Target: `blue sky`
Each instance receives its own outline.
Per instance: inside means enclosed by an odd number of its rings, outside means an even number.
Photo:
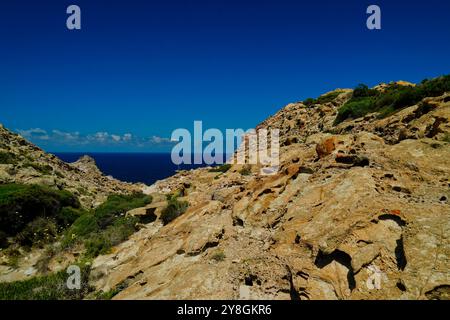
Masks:
[[[414,82],[448,73],[450,69],[450,2],[438,0],[418,1],[365,1],[357,0],[335,1],[284,1],[207,0],[185,1],[166,0],[156,1],[120,0],[114,1],[82,0],[28,1],[17,0],[0,4],[0,123],[13,130],[18,131],[48,151],[120,151],[153,152],[171,150],[167,140],[175,128],[193,129],[193,120],[202,120],[204,128],[251,128],[288,103],[305,99],[339,87],[353,87],[360,82],[370,85],[401,79]],[[66,8],[71,4],[79,5],[82,12],[82,30],[72,32],[66,28]],[[366,7],[371,4],[380,5],[382,12],[382,30],[371,31],[366,28]]]

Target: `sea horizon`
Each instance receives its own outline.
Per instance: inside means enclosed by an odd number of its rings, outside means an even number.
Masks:
[[[215,166],[216,164],[209,165],[204,163],[200,164],[183,164],[177,165],[172,162],[170,152],[50,152],[63,161],[69,163],[75,162],[83,156],[87,155],[94,159],[98,168],[106,175],[111,176],[119,180],[132,183],[144,183],[149,186],[159,180],[172,176],[179,170],[188,170],[211,166]],[[228,157],[224,157],[224,163]]]

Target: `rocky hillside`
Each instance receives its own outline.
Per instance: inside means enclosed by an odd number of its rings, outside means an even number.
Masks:
[[[64,163],[0,126],[0,183],[44,184],[54,189],[68,190],[78,197],[85,208],[96,207],[81,215],[47,247],[29,251],[17,266],[3,266],[2,281],[13,282],[42,272],[49,286],[55,287],[55,277],[63,282],[67,265],[81,259],[88,272],[89,282],[75,298],[112,297],[118,299],[449,299],[450,295],[450,80],[448,76],[416,85],[404,82],[335,90],[317,98],[289,104],[256,128],[280,129],[280,168],[275,175],[260,175],[261,166],[233,164],[180,172],[149,187],[124,183],[103,175],[88,156],[72,164]],[[23,288],[43,289],[39,281],[0,286],[0,296],[26,298],[30,296]],[[138,192],[143,188],[148,197],[110,197],[106,203],[97,207],[110,194]],[[61,297],[58,288],[44,297]],[[47,190],[48,196],[66,199],[64,194],[54,194]]]
[[[100,172],[92,158],[86,156],[74,163],[69,164],[62,161],[55,156],[45,152],[20,136],[11,132],[0,125],[0,184],[9,183],[16,183],[45,185],[54,188],[68,190],[78,197],[85,208],[91,208],[96,206],[105,201],[108,194],[115,193],[128,193],[141,190],[143,186],[119,181]]]
[[[181,172],[150,187],[147,191],[152,194],[154,202],[146,207],[130,211],[130,215],[152,214],[157,217],[107,255],[99,256],[93,263],[89,281],[97,290],[115,293],[114,299],[421,299],[450,298],[450,92],[417,99],[413,103],[388,113],[381,103],[375,112],[367,112],[361,117],[350,117],[336,121],[340,114],[356,97],[356,90],[335,90],[318,98],[288,105],[256,128],[279,128],[281,132],[281,168],[277,174],[270,176],[259,175],[259,166],[226,165],[216,170],[205,168]],[[381,99],[383,92],[392,88],[415,87],[410,83],[399,82],[370,89],[371,99]],[[181,207],[188,202],[187,211]]]

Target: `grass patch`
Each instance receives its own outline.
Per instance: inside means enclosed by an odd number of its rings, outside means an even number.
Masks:
[[[17,159],[15,155],[13,153],[1,151],[0,154],[0,164],[15,164],[17,163]]]
[[[137,230],[138,217],[124,216],[126,212],[135,208],[143,207],[152,201],[151,197],[140,193],[129,195],[112,195],[108,197],[107,201],[92,211],[79,216],[64,234],[64,238],[62,242],[62,247],[66,248],[78,243],[82,243],[86,249],[85,256],[93,258],[99,255],[108,253],[112,247],[124,241]],[[76,212],[71,216],[75,216]]]
[[[218,166],[217,166],[210,169],[209,172],[213,172],[224,173],[228,171],[232,166],[231,164],[223,164]]]
[[[112,247],[121,243],[129,238],[133,233],[137,231],[137,227],[136,226],[140,219],[136,217],[120,217],[115,220],[113,224],[109,226],[98,234],[94,234],[85,241],[86,256],[94,258],[99,255],[109,253]]]
[[[118,289],[115,288],[105,292],[100,292],[96,293],[95,298],[97,300],[110,300],[122,290]]]
[[[449,143],[450,143],[450,133],[446,133],[443,138],[442,141]]]
[[[176,196],[168,196],[168,205],[162,210],[160,218],[163,222],[164,225],[166,225],[184,213],[187,209],[189,205],[188,202],[184,201],[179,201]]]
[[[343,91],[335,91],[321,96],[320,95],[317,99],[309,98],[303,101],[303,104],[308,107],[309,107],[315,104],[323,104],[334,101]]]
[[[88,284],[88,280],[90,269],[86,266],[80,267],[81,273],[81,289],[68,289],[66,283],[69,275],[65,270],[52,274],[44,276],[40,276],[25,280],[8,283],[0,283],[0,300],[79,300],[84,298],[87,294],[93,290]]]
[[[56,238],[58,234],[58,227],[54,219],[42,217],[38,217],[25,226],[25,228],[17,234],[15,238],[16,242],[22,246],[31,247],[33,246],[38,247],[42,247],[46,244],[53,242]]]
[[[242,175],[246,176],[251,175],[252,171],[251,170],[251,166],[249,165],[244,165],[242,169],[238,172]]]
[[[18,247],[11,246],[13,247],[9,247],[3,251],[3,252],[7,258],[7,261],[5,265],[9,266],[13,268],[17,268],[19,264],[19,262],[21,255],[20,251],[16,248]]]
[[[225,258],[226,257],[224,252],[220,250],[218,251],[216,251],[211,257],[211,259],[216,261],[219,262],[224,260]]]
[[[369,113],[378,112],[380,117],[386,117],[406,107],[411,106],[416,104],[426,97],[434,97],[442,95],[446,92],[450,92],[450,74],[430,80],[425,80],[416,86],[403,86],[395,84],[389,85],[384,92],[368,88],[366,85],[360,85],[355,88],[351,99],[340,108],[334,123],[336,125],[347,119],[352,119],[364,116]]]
[[[339,110],[338,114],[335,121],[335,125],[349,118],[356,118],[361,117],[369,113],[374,111],[374,97],[360,97],[358,98],[353,98],[348,102],[343,105]]]

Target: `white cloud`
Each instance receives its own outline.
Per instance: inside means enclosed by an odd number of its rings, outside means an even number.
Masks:
[[[100,142],[106,142],[109,136],[109,133],[107,132],[98,132],[93,135],[88,135],[88,139],[93,140]]]
[[[150,142],[155,143],[153,144],[169,143],[172,141],[168,138],[165,138],[157,136],[153,136],[150,138]]]
[[[24,130],[17,130],[19,134],[26,138],[32,139],[47,140],[50,138],[46,130],[44,130],[40,128],[30,128],[32,129]]]
[[[113,134],[112,133],[111,138],[116,142],[122,141],[121,140],[121,136]]]
[[[55,137],[60,137],[61,139],[68,140],[78,140],[80,137],[80,133],[78,132],[65,132],[58,130],[52,130],[52,134],[53,133]]]
[[[108,145],[135,146],[140,148],[144,147],[161,146],[169,145],[174,143],[168,138],[162,137],[154,135],[149,138],[138,137],[130,133],[120,134],[103,131],[99,131],[91,134],[82,134],[78,131],[72,132],[68,132],[56,129],[47,132],[46,130],[39,128],[30,128],[32,129],[22,130],[21,129],[15,130],[24,137],[34,142],[46,140],[51,143],[66,145],[84,145],[82,146],[90,145],[94,146],[99,144],[104,145]]]

